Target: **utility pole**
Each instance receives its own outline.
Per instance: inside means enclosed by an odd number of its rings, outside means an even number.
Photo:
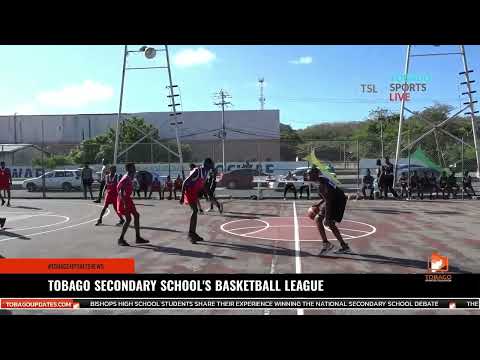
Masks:
[[[259,81],[260,91],[260,95],[259,99],[260,103],[260,110],[264,110],[265,99],[263,94],[264,84],[264,78],[259,78],[258,83]]]
[[[169,104],[169,107],[172,107],[172,113],[169,115],[174,117],[174,121],[170,124],[175,126],[175,133],[177,145],[177,149],[179,157],[181,171],[182,173],[182,177],[185,178],[184,168],[183,161],[183,157],[180,140],[179,136],[178,125],[184,123],[178,121],[177,116],[182,114],[176,111],[176,107],[181,105],[175,102],[175,97],[179,96],[178,94],[174,94],[174,88],[178,88],[178,85],[173,85],[170,64],[168,49],[168,45],[165,45],[166,58],[169,81],[169,86],[166,87],[170,89],[170,95],[167,96],[171,99],[171,104]]]
[[[225,123],[225,106],[231,104],[231,102],[228,102],[224,100],[227,98],[231,98],[231,96],[226,92],[222,89],[218,92],[217,98],[221,98],[219,99],[222,100],[214,105],[221,106],[222,112],[222,124],[219,135],[222,141],[222,162],[223,172],[227,171],[226,170],[225,153],[225,140],[226,136]]]
[[[17,118],[17,111],[16,113],[15,111],[13,120],[14,122],[14,143],[17,144],[17,120],[16,122]]]

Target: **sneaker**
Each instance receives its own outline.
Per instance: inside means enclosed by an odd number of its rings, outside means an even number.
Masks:
[[[324,245],[319,255],[321,256],[325,254],[334,248],[334,245],[331,243],[329,242],[325,244]]]
[[[144,239],[140,237],[138,237],[135,242],[137,243],[135,244],[144,244],[149,243],[149,241]]]
[[[4,230],[3,229],[5,225],[6,219],[6,218],[0,218],[0,229]]]
[[[351,253],[351,250],[349,246],[347,244],[345,247],[341,247],[341,248],[335,251],[335,254],[347,254]]]
[[[196,234],[192,233],[189,233],[188,236],[189,239],[192,244],[196,244],[197,240],[197,238]]]
[[[9,201],[7,204],[7,207],[11,207],[11,205]]]
[[[102,221],[101,220],[97,221],[98,222],[94,225],[97,226],[102,225]]]
[[[194,236],[196,237],[196,241],[204,241],[204,239],[197,234],[195,232]]]
[[[205,212],[207,213],[212,211],[215,209],[210,208],[212,209],[207,209]]]
[[[100,203],[100,200],[97,199],[97,200],[92,201],[95,203]]]
[[[121,246],[129,246],[129,245],[125,240],[121,239],[118,240],[118,245]]]
[[[120,226],[124,224],[125,222],[125,220],[123,219],[119,221],[116,225],[116,226]]]
[[[223,212],[223,204],[221,203],[219,203],[220,207],[219,208],[219,213],[222,214]]]
[[[6,200],[2,199],[2,205],[0,206],[4,206],[5,205],[5,201]]]

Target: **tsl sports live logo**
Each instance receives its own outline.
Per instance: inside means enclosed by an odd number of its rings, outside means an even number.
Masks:
[[[427,83],[431,81],[431,77],[429,75],[417,74],[408,74],[406,75],[395,75],[391,77],[389,87],[389,100],[392,101],[410,101],[412,92],[427,92]],[[378,93],[377,89],[375,84],[361,84],[362,92],[365,93]]]

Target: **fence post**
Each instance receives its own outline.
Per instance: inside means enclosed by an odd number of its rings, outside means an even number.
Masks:
[[[461,156],[462,174],[462,200],[464,200],[464,190],[463,185],[464,167],[464,138],[462,135],[461,152]]]
[[[42,185],[43,199],[47,198],[46,197],[45,188],[45,175],[44,156],[44,143],[45,145],[44,138],[44,120],[43,118],[41,123],[42,127]]]
[[[344,160],[344,167],[346,170],[347,166],[346,153],[346,145],[345,141],[343,145],[344,150],[343,148]]]
[[[360,190],[360,160],[359,145],[359,141],[357,138],[357,192],[361,191]]]

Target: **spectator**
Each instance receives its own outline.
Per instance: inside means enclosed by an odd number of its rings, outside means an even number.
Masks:
[[[420,179],[420,184],[419,189],[420,193],[420,197],[423,201],[425,193],[426,192],[430,191],[431,188],[429,178],[427,173],[425,171],[423,175]],[[431,195],[430,198],[431,200]]]
[[[301,185],[299,190],[300,192],[300,199],[302,199],[303,195],[303,191],[306,190],[307,194],[307,199],[310,200],[310,187],[309,185],[304,183],[304,184]],[[309,182],[307,181],[312,181],[310,180],[311,174],[311,170],[307,170],[304,174],[304,181]]]
[[[176,201],[177,199],[177,191],[181,192],[183,181],[179,173],[174,183],[174,197]]]
[[[389,157],[385,157],[384,176],[384,180],[383,184],[384,190],[384,198],[388,200],[388,192],[391,192],[394,197],[395,198],[399,197],[394,188],[394,176],[393,174],[394,168],[393,164],[389,162]]]
[[[169,200],[173,199],[172,198],[173,184],[170,176],[167,176],[167,177],[163,190],[163,198],[165,198],[165,192],[168,191],[169,193],[168,201]]]
[[[442,190],[442,195],[443,199],[444,199],[448,198],[450,193],[449,194],[448,182],[448,178],[446,172],[447,171],[443,171],[439,181],[439,185],[441,192]],[[447,192],[447,197],[445,196],[445,192]]]
[[[134,193],[133,195],[134,197],[135,193],[140,200],[140,185],[137,178],[136,179],[136,175],[133,180],[133,185]]]
[[[87,197],[87,189],[89,190],[91,198],[91,200],[95,200],[94,199],[92,191],[92,185],[94,180],[93,177],[93,172],[88,163],[85,163],[84,167],[82,170],[81,174],[84,193],[84,198],[86,201]]]
[[[150,200],[153,192],[158,192],[159,196],[159,200],[162,200],[162,186],[161,181],[157,178],[159,177],[155,177],[151,185],[149,197]]]
[[[449,192],[449,195],[452,194],[454,199],[457,197],[457,194],[459,190],[459,186],[458,186],[454,170],[452,168],[450,176],[448,177],[447,184],[447,188]]]
[[[363,178],[362,183],[362,193],[364,197],[364,199],[367,199],[366,190],[367,189],[371,190],[370,191],[370,194],[368,198],[373,200],[374,199],[373,192],[374,188],[373,186],[374,178],[372,177],[369,169],[367,169],[367,173],[366,174]]]
[[[439,194],[438,193],[437,179],[436,178],[434,172],[431,172],[431,174],[429,178],[428,176],[429,183],[430,189],[429,187],[430,193],[430,200],[434,199],[433,198],[433,192],[436,192],[436,198],[438,199]]]
[[[401,175],[400,179],[399,177],[399,182],[401,187],[401,191],[400,198],[402,198],[403,200],[404,194],[407,199],[409,198],[408,191],[408,180],[407,173],[403,172]]]
[[[296,181],[297,179],[292,175],[291,171],[288,171],[288,173],[286,177],[285,178],[284,198],[285,201],[286,199],[286,195],[288,191],[288,190],[292,189],[293,190],[295,199],[297,199],[297,194],[295,186],[293,182],[291,181]]]
[[[413,198],[412,193],[415,191],[417,191],[417,195],[420,197],[419,191],[420,181],[416,171],[414,171],[413,174],[414,175],[410,177],[409,192],[409,198],[411,199]]]
[[[468,172],[469,171],[465,171],[463,179],[463,189],[467,196],[471,197],[471,196],[468,191],[469,188],[472,192],[474,197],[475,196],[476,196],[475,192],[472,186],[472,179]]]
[[[376,166],[376,180],[378,188],[379,194],[379,198],[382,198],[383,189],[384,185],[384,173],[382,164],[380,159],[377,159]]]
[[[96,203],[100,203],[102,199],[105,186],[105,180],[106,176],[108,173],[108,162],[105,160],[107,159],[102,159],[102,167],[100,177],[100,185],[99,194],[97,200],[93,201]]]

